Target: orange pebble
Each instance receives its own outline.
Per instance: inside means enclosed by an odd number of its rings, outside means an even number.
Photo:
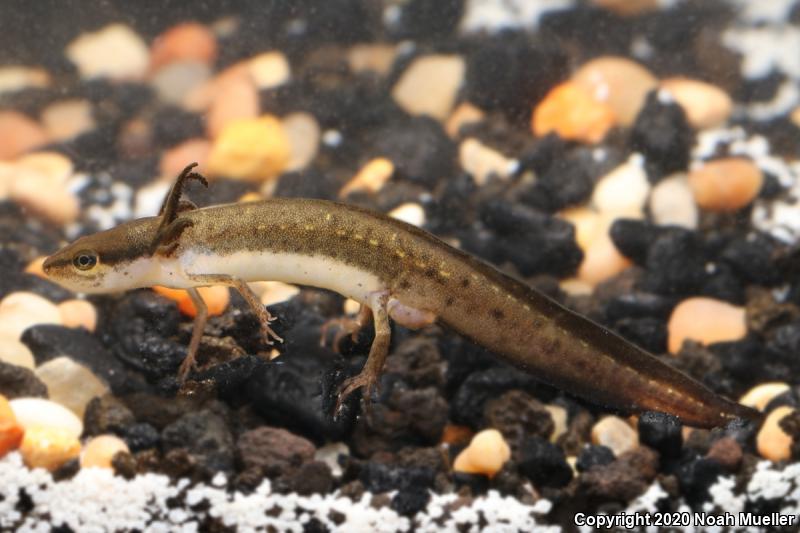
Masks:
[[[204,25],[193,22],[187,22],[172,27],[156,38],[151,49],[151,70],[155,71],[167,64],[178,61],[196,61],[208,64],[213,63],[217,55],[217,43],[214,34]]]
[[[3,395],[0,395],[0,457],[2,457],[11,450],[18,448],[23,439],[24,429],[20,426],[8,401]]]
[[[177,175],[184,169],[188,162],[197,162],[201,172],[208,158],[211,148],[211,142],[202,138],[191,138],[165,151],[161,157],[160,166],[160,175],[171,178]]]
[[[718,342],[729,341],[735,341],[743,338],[747,332],[745,309],[719,300],[703,297],[695,297],[684,300],[675,307],[668,323],[668,348],[671,353],[678,353],[685,339],[691,339],[706,345]]]
[[[441,439],[441,444],[459,444],[468,441],[473,435],[473,431],[468,427],[459,425],[449,424],[444,427]]]
[[[756,443],[759,454],[767,459],[774,461],[786,460],[791,458],[792,437],[785,432],[780,426],[780,422],[787,416],[793,413],[795,409],[789,406],[780,406],[769,413],[758,433],[756,439]]]
[[[468,447],[463,450],[456,458],[453,465],[454,471],[469,473],[477,473],[492,477],[498,472],[510,457],[511,451],[501,433],[495,429],[488,429],[480,432],[474,436]]]
[[[214,316],[222,314],[229,304],[230,296],[228,288],[223,286],[198,287],[198,292],[208,308],[208,312],[209,316]],[[197,312],[189,294],[186,290],[169,288],[160,286],[154,286],[153,290],[163,296],[174,301],[178,304],[179,310],[184,314],[191,317],[195,317]]]
[[[760,191],[763,183],[763,175],[760,169],[749,159],[741,158],[728,158],[708,162],[701,167],[690,172],[688,178],[695,200],[700,207],[709,211],[728,212],[735,211],[751,203]]]
[[[20,452],[26,465],[30,468],[43,468],[52,471],[56,470],[67,462],[79,456],[81,449],[80,440],[62,429],[43,426],[34,426],[26,430],[20,447]]]
[[[562,138],[590,143],[595,143],[602,140],[615,121],[614,113],[610,106],[593,98],[589,91],[574,83],[565,82],[552,89],[538,105],[533,113],[532,128],[535,135],[542,136],[554,131]]]
[[[0,160],[12,159],[37,146],[45,144],[48,140],[45,130],[36,121],[21,113],[14,111],[0,111]]]

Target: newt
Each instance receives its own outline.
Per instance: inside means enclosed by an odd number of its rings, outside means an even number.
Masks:
[[[43,272],[64,287],[81,293],[106,293],[159,285],[187,290],[198,310],[187,354],[178,373],[183,380],[192,369],[208,313],[196,287],[221,284],[238,290],[254,311],[268,340],[281,340],[269,326],[273,318],[246,283],[267,280],[326,288],[358,301],[362,305],[361,326],[371,315],[376,335],[361,373],[345,381],[339,390],[339,402],[358,388],[375,389],[390,345],[390,319],[405,327],[418,328],[437,321],[553,386],[611,408],[636,412],[651,410],[674,414],[686,424],[699,427],[718,427],[736,418],[759,419],[759,412],[719,396],[695,380],[608,329],[572,311],[524,283],[413,225],[352,205],[314,199],[283,198],[199,208],[181,197],[185,183],[192,178],[208,184],[190,165],[181,173],[165,198],[158,216],[128,221],[108,230],[81,237],[46,259]]]

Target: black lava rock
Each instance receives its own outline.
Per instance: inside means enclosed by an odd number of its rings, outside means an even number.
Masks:
[[[150,291],[138,291],[125,295],[112,309],[107,323],[102,325],[104,335],[108,337],[107,344],[111,346],[118,358],[131,367],[142,372],[151,380],[158,380],[166,376],[175,376],[178,367],[186,355],[186,344],[173,339],[177,335],[180,316],[177,307],[174,303]]]
[[[647,253],[654,240],[663,233],[663,230],[655,225],[643,220],[629,219],[620,218],[615,220],[610,229],[609,234],[616,248],[624,255],[639,265],[644,265],[647,259]]]
[[[373,153],[388,158],[395,163],[397,177],[431,188],[441,180],[446,180],[454,174],[455,170],[456,147],[446,134],[438,121],[426,116],[407,119],[375,133]]]
[[[613,451],[605,445],[586,445],[583,449],[577,459],[576,463],[576,467],[579,472],[584,472],[592,469],[592,467],[599,465],[604,465],[612,463],[615,459]]]
[[[662,458],[675,458],[679,456],[681,452],[682,442],[682,425],[679,419],[675,416],[660,412],[649,411],[644,413],[639,417],[638,428],[640,442],[658,451]]]
[[[32,292],[49,300],[54,303],[59,303],[75,297],[74,293],[63,288],[48,280],[44,279],[39,276],[22,272],[15,272],[11,270],[3,270],[3,275],[0,279],[0,300],[10,293],[19,291]]]
[[[160,443],[161,436],[157,429],[153,426],[147,423],[135,423],[125,428],[122,436],[132,452],[136,452],[157,447]]]
[[[125,432],[128,427],[135,423],[135,418],[132,412],[121,401],[110,395],[106,395],[101,397],[95,397],[87,404],[84,415],[84,433],[89,436],[110,433],[121,435]]]
[[[520,32],[502,32],[492,37],[483,37],[468,57],[464,92],[467,100],[486,110],[498,110],[506,114],[509,118],[519,121],[527,121],[534,105],[553,87],[568,75],[566,58],[553,41],[544,36],[538,40],[531,40],[527,34]]]
[[[596,178],[604,174],[605,166],[598,164],[589,150],[583,149],[570,151],[566,156],[552,160],[550,164],[537,175],[538,179],[528,188],[519,195],[520,200],[531,207],[552,213],[569,206],[578,205],[587,201],[593,192]],[[537,153],[539,159],[545,159],[547,154]]]
[[[274,196],[279,197],[297,197],[327,199],[332,199],[336,198],[341,185],[332,174],[323,171],[312,167],[300,171],[284,173],[280,176],[274,192]]]
[[[662,319],[652,318],[625,318],[618,321],[614,324],[614,329],[628,340],[650,352],[656,354],[665,352],[667,347],[667,338],[668,334],[666,324]]]
[[[678,469],[677,474],[678,480],[680,484],[682,493],[688,502],[693,508],[697,508],[704,502],[709,500],[709,488],[716,482],[720,475],[725,475],[726,473],[723,467],[715,460],[704,458],[696,458],[685,463]]]
[[[663,321],[668,319],[675,305],[675,300],[661,295],[637,291],[637,292],[621,294],[611,299],[607,304],[605,310],[605,314],[609,323],[613,323],[623,319],[648,318],[659,319]]]
[[[246,385],[253,374],[260,366],[269,364],[264,358],[252,355],[246,355],[211,367],[195,374],[192,378],[198,381],[209,381],[213,382],[220,397],[229,401],[234,400],[246,393]]]
[[[748,337],[739,341],[715,343],[708,347],[721,363],[726,372],[736,379],[746,383],[754,382],[764,376],[762,354],[764,348],[761,342],[753,338]]]
[[[568,142],[561,138],[558,134],[552,132],[542,137],[534,140],[528,145],[524,149],[518,159],[520,167],[520,171],[525,170],[530,170],[539,175],[545,173],[557,161],[564,157],[569,147]]]
[[[648,250],[646,262],[647,271],[640,284],[641,289],[662,294],[673,295],[689,294],[699,292],[707,278],[705,253],[697,237],[693,232],[678,228],[670,228],[655,238]]]
[[[203,119],[200,115],[186,111],[180,108],[172,106],[168,106],[157,110],[158,118],[152,122],[153,126],[153,142],[154,146],[164,148],[174,146],[181,142],[194,137],[203,137],[205,133]]]
[[[390,505],[392,509],[402,516],[412,517],[425,508],[430,500],[430,492],[427,490],[419,490],[415,488],[398,491],[392,499]]]
[[[475,429],[483,428],[484,410],[487,401],[500,395],[511,389],[535,390],[537,384],[531,376],[510,366],[503,366],[472,373],[461,385],[450,403],[450,416],[454,422],[467,425]]]
[[[526,436],[537,436],[548,440],[555,427],[552,417],[543,404],[523,391],[517,390],[511,390],[498,398],[487,402],[484,415],[487,426],[494,428],[501,432],[514,451]]]
[[[694,133],[689,125],[683,108],[675,101],[663,102],[658,95],[658,91],[651,91],[632,128],[630,136],[630,150],[642,153],[646,159],[646,167],[651,178],[658,179],[673,172],[687,169],[691,150],[694,140]]]
[[[414,490],[425,492],[433,486],[436,471],[427,467],[404,467],[374,462],[367,462],[361,466],[358,478],[363,484],[365,489],[374,493],[380,493],[395,490],[403,491]]]
[[[26,330],[21,339],[32,351],[38,365],[60,356],[67,356],[79,363],[83,364],[99,377],[109,384],[114,394],[122,394],[138,389],[137,380],[125,368],[106,348],[97,338],[86,330],[69,328],[56,325],[37,325]]]
[[[209,409],[188,413],[163,429],[161,439],[165,451],[181,448],[186,449],[194,460],[201,471],[207,474],[212,474],[216,472],[232,472],[234,468],[235,449],[233,437],[222,416]]]
[[[521,204],[514,204],[501,199],[493,199],[480,206],[480,218],[487,227],[495,232],[494,254],[501,262],[508,261],[513,263],[524,277],[539,274],[550,274],[562,277],[576,270],[584,255],[575,242],[575,231],[572,224]],[[465,242],[464,245],[468,250],[471,243]]]
[[[0,361],[0,393],[8,399],[12,399],[20,397],[37,397],[48,398],[48,393],[47,386],[36,376],[32,370]]]
[[[391,25],[390,29],[393,36],[399,39],[409,39],[413,40],[428,39],[440,40],[451,34],[455,29],[462,16],[464,9],[464,0],[411,0],[399,6],[400,10],[398,20]]]
[[[518,454],[517,462],[520,471],[538,487],[564,487],[572,478],[572,470],[566,460],[563,450],[556,445],[540,437],[531,437],[524,440]]]
[[[330,354],[317,347],[306,352],[298,352],[289,351],[270,363],[257,367],[247,383],[247,393],[251,400],[256,411],[272,424],[288,428],[317,442],[327,439],[341,438],[352,423],[352,412],[345,406],[340,416],[333,420],[332,405],[328,405],[337,385],[332,378],[340,371]],[[352,396],[351,401],[357,400],[356,395]]]
[[[762,233],[755,233],[743,238],[732,240],[720,255],[720,260],[729,265],[740,279],[746,283],[765,285],[771,285],[779,281],[780,277],[773,264],[773,255],[777,247],[775,241],[770,237]]]

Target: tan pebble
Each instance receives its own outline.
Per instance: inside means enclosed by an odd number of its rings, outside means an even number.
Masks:
[[[634,16],[643,14],[657,9],[659,6],[658,0],[591,0],[591,3],[599,7],[607,9],[621,16]]]
[[[465,62],[462,57],[454,55],[430,55],[417,58],[408,66],[392,90],[392,96],[396,103],[409,114],[416,115],[427,115],[443,121],[448,115],[453,107],[457,93],[463,81],[465,70]]]
[[[603,233],[596,237],[584,252],[584,257],[578,271],[578,279],[594,286],[613,277],[631,266],[632,262],[620,253],[607,233]]]
[[[107,77],[118,80],[141,79],[149,67],[149,52],[143,40],[128,26],[121,24],[111,24],[95,32],[85,32],[67,46],[66,55],[78,68],[83,78]]]
[[[548,404],[544,408],[549,412],[554,423],[554,429],[550,437],[550,441],[554,443],[564,434],[567,432],[568,426],[568,414],[566,409],[560,405]]]
[[[596,423],[592,429],[591,433],[591,437],[593,444],[602,445],[609,447],[617,457],[624,453],[638,447],[638,433],[624,420],[615,416],[606,416]]]
[[[594,290],[594,285],[583,280],[574,277],[560,280],[559,283],[559,287],[567,294],[573,296],[589,296],[593,294]]]
[[[150,83],[157,93],[159,98],[163,102],[181,107],[194,91],[208,83],[212,75],[211,67],[204,63],[193,61],[180,61],[171,63],[159,69],[153,76]]]
[[[686,174],[676,174],[662,180],[653,187],[649,202],[650,212],[654,222],[658,225],[671,225],[683,227],[689,229],[696,229],[698,225],[699,213]]]
[[[471,124],[479,123],[485,119],[485,113],[479,108],[468,102],[463,102],[457,106],[455,110],[449,116],[445,124],[445,129],[448,135],[452,138],[457,138],[462,127]]]
[[[510,458],[511,452],[501,433],[494,429],[488,429],[475,434],[470,443],[457,457],[453,465],[454,471],[468,473],[477,473],[492,477],[500,470],[505,462]]]
[[[795,126],[800,127],[800,106],[798,106],[792,111],[790,115],[790,119]]]
[[[394,62],[396,54],[396,46],[388,44],[359,44],[352,47],[347,54],[348,62],[351,70],[355,72],[372,71],[384,75],[388,73]]]
[[[191,61],[211,65],[217,57],[217,41],[212,31],[204,25],[194,22],[187,22],[173,26],[160,35],[154,41],[150,53],[150,71],[155,71],[165,65],[175,62]]]
[[[258,290],[256,291],[262,303],[267,306],[287,301],[299,294],[300,290],[297,286],[280,282],[258,282]]]
[[[353,298],[349,298],[345,300],[343,307],[344,313],[348,315],[355,315],[361,309],[361,305],[358,301],[351,299]]]
[[[693,297],[682,301],[674,309],[668,323],[668,348],[671,353],[678,353],[685,339],[690,339],[706,345],[717,342],[734,341],[742,339],[747,334],[746,319],[746,310],[742,307],[733,305],[723,301],[704,297]]]
[[[209,136],[213,138],[218,136],[228,124],[244,119],[256,119],[259,113],[260,105],[258,91],[252,80],[246,76],[240,76],[223,83],[219,84],[206,117],[207,132]]]
[[[208,161],[208,174],[212,176],[221,176],[250,181],[267,181],[275,178],[284,171],[290,159],[291,152],[288,139],[279,120],[271,115],[265,115],[256,119],[240,119],[228,123],[214,142]]]
[[[595,98],[610,105],[619,124],[623,126],[631,126],[644,103],[647,93],[656,88],[659,81],[645,68],[632,60],[623,57],[609,56],[604,56],[592,60],[581,66],[572,76],[572,80],[587,90]]]
[[[661,87],[667,90],[684,110],[690,123],[694,128],[701,129],[718,127],[725,123],[730,116],[733,108],[733,102],[729,95],[717,86],[697,80],[682,78],[668,78],[660,82]]]
[[[26,429],[20,450],[24,463],[30,468],[43,468],[51,472],[56,470],[67,462],[78,457],[82,448],[78,438],[61,429],[42,426],[37,426]]]
[[[376,193],[389,181],[394,173],[395,167],[391,160],[384,158],[377,158],[370,161],[360,169],[358,173],[339,190],[339,197],[343,198],[354,192],[361,192]]]
[[[47,279],[43,269],[43,264],[46,259],[46,256],[41,256],[31,261],[25,268],[23,272]]]
[[[50,360],[35,369],[35,374],[47,387],[50,400],[68,408],[82,419],[87,404],[95,397],[101,396],[108,392],[108,386],[102,381],[90,370],[86,367],[65,356],[61,356]]]
[[[10,451],[17,448],[21,443],[25,429],[19,424],[7,398],[0,394],[0,459]]]
[[[48,141],[47,133],[36,121],[21,113],[14,111],[0,111],[0,160],[8,160],[13,159],[27,151],[44,144]]]
[[[53,182],[61,184],[67,181],[73,174],[74,170],[74,166],[71,160],[62,154],[55,152],[48,152],[36,152],[28,154],[17,159],[16,164],[18,168],[32,171],[43,175],[53,180]]]
[[[282,121],[283,127],[289,141],[291,149],[291,155],[286,168],[287,171],[295,171],[303,169],[313,161],[318,152],[321,135],[320,127],[315,118],[310,113],[298,112],[287,115]]]
[[[749,159],[739,158],[728,158],[708,162],[690,172],[688,178],[696,202],[702,209],[719,212],[728,212],[735,211],[750,204],[757,196],[763,184],[763,175],[760,169]]]
[[[9,188],[9,197],[39,216],[59,225],[65,225],[75,221],[79,215],[80,207],[78,198],[61,184],[57,183],[53,178],[34,172],[28,172],[24,176],[20,175],[18,179],[12,181]],[[48,191],[48,194],[42,194],[42,191]]]
[[[502,178],[507,178],[513,169],[512,160],[495,150],[486,146],[476,139],[472,138],[467,138],[459,146],[459,161],[463,169],[472,175],[475,181],[479,185],[483,185],[487,183],[491,176]]]
[[[34,369],[35,365],[35,360],[33,354],[27,346],[14,338],[4,337],[0,337],[0,361],[5,363],[30,369]]]
[[[271,89],[282,85],[288,82],[291,78],[291,68],[288,60],[284,54],[280,52],[274,51],[260,54],[248,60],[247,65],[250,76],[256,87],[260,90]]]
[[[601,178],[596,185],[592,197],[592,203],[601,212],[612,213],[629,218],[639,218],[643,216],[642,212],[650,192],[650,184],[642,165],[632,160],[619,166]]]
[[[388,213],[388,216],[418,227],[424,226],[426,219],[425,211],[421,205],[411,202],[407,202],[395,208]]]
[[[60,141],[68,140],[90,131],[96,127],[91,103],[87,100],[79,99],[70,99],[55,102],[44,108],[40,115],[41,122],[48,136],[53,140]]]
[[[58,305],[63,325],[72,328],[77,328],[81,327],[91,332],[95,330],[97,322],[97,312],[94,306],[89,301],[78,299],[73,299],[62,302]]]
[[[6,296],[0,303],[0,338],[19,339],[24,331],[33,325],[44,324],[61,324],[61,316],[57,306],[48,300],[36,294],[28,292],[15,292]]]
[[[176,176],[191,162],[198,162],[198,168],[196,170],[202,173],[211,150],[211,142],[202,138],[191,138],[165,151],[162,156],[159,167],[161,177],[173,179]]]
[[[18,422],[26,429],[38,426],[58,429],[75,438],[79,437],[83,431],[83,423],[72,410],[51,400],[40,398],[16,398],[9,402]]]
[[[763,411],[772,399],[790,390],[790,386],[786,383],[780,382],[771,382],[757,385],[746,392],[741,398],[739,403],[758,410]]]
[[[8,66],[4,67],[0,67],[0,94],[20,91],[29,88],[43,88],[49,86],[51,81],[50,76],[47,71],[39,68],[16,66]]]
[[[564,139],[590,143],[596,143],[602,140],[615,121],[614,112],[610,106],[594,97],[590,91],[575,83],[567,82],[553,88],[536,107],[533,113],[532,122],[533,133],[539,137],[554,132]]]
[[[596,235],[602,231],[607,231],[607,227],[601,227],[603,217],[595,210],[585,207],[574,207],[562,211],[557,215],[561,218],[571,223],[575,229],[575,238],[576,242],[581,249],[586,251],[594,240]]]
[[[93,467],[111,469],[114,456],[118,453],[130,453],[128,445],[121,439],[114,435],[100,435],[93,438],[86,443],[80,455],[80,467],[87,468]]]
[[[791,458],[792,437],[781,428],[779,424],[785,417],[793,413],[795,409],[789,406],[780,406],[769,413],[763,423],[757,435],[756,440],[757,449],[760,455],[768,460],[775,461],[787,460]]]

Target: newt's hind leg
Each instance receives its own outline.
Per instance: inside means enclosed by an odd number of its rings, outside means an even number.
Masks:
[[[206,274],[200,275],[187,273],[186,275],[190,280],[207,285],[223,285],[231,287],[237,290],[249,305],[258,318],[260,323],[262,332],[266,339],[267,344],[273,344],[273,340],[283,343],[283,339],[274,332],[269,324],[275,319],[261,302],[258,297],[248,285],[242,280],[231,276],[220,274]]]
[[[390,296],[387,291],[371,293],[369,300],[369,308],[371,308],[375,327],[375,336],[366,363],[359,374],[344,381],[340,387],[336,405],[335,412],[339,412],[343,402],[348,396],[361,387],[365,388],[364,398],[369,402],[369,398],[377,386],[389,349],[391,333],[387,304]]]
[[[187,351],[187,354],[179,368],[178,375],[179,383],[183,384],[194,366],[201,339],[208,317],[208,310],[207,306],[202,298],[199,294],[196,288],[189,288],[188,293],[197,312],[194,320],[191,338]]]
[[[331,345],[334,351],[338,353],[342,339],[349,334],[354,343],[357,339],[358,333],[371,321],[372,315],[371,309],[365,305],[361,305],[355,319],[347,316],[329,319],[321,326],[320,339],[320,346],[325,346],[328,334],[331,328],[335,328],[338,330]]]

